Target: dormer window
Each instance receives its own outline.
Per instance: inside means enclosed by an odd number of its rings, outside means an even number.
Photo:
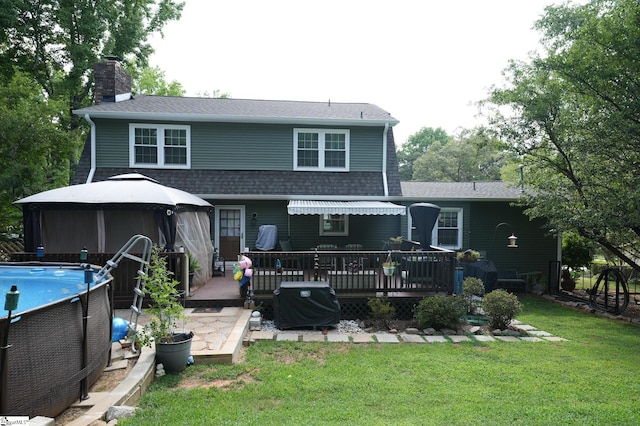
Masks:
[[[171,125],[131,123],[129,127],[130,151],[130,167],[138,167],[182,168],[190,168],[190,126],[182,125]]]
[[[350,134],[349,130],[321,129],[308,129],[298,128],[294,130],[294,170],[321,171],[349,171],[349,152]]]

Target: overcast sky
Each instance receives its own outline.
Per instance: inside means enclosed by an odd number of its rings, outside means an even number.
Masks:
[[[186,0],[181,20],[168,24],[164,31],[164,39],[154,38],[151,42],[156,51],[150,62],[165,71],[167,79],[180,81],[190,96],[218,89],[234,98],[373,103],[378,105],[401,122],[394,127],[396,142],[400,144],[423,127],[442,127],[452,135],[460,128],[470,128],[480,123],[474,103],[485,98],[489,87],[502,82],[501,73],[510,59],[527,59],[530,52],[539,48],[540,35],[531,28],[552,0],[401,0],[390,1],[368,0],[222,0]]]

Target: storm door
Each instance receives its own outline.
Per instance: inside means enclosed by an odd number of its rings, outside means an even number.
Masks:
[[[217,229],[219,241],[220,254],[228,261],[233,261],[237,259],[238,254],[242,251],[242,247],[244,243],[244,206],[217,206]]]

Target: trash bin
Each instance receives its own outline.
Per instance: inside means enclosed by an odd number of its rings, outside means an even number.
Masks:
[[[274,312],[274,323],[278,329],[313,327],[325,327],[338,324],[340,320],[340,305],[335,292],[327,282],[292,281],[290,282],[282,282],[279,287],[274,290],[273,308]]]

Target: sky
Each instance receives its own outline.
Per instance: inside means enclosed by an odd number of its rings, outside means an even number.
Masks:
[[[181,19],[170,23],[163,30],[164,38],[154,37],[149,41],[155,50],[149,64],[164,70],[167,81],[176,80],[185,88],[187,97],[217,90],[239,99],[257,99],[370,103],[379,106],[400,122],[393,128],[396,144],[404,143],[408,137],[424,127],[442,128],[452,135],[464,128],[471,128],[484,122],[475,103],[487,97],[491,85],[503,85],[502,72],[511,60],[527,60],[531,51],[540,50],[540,34],[532,29],[534,23],[554,0],[284,0],[186,0]]]

